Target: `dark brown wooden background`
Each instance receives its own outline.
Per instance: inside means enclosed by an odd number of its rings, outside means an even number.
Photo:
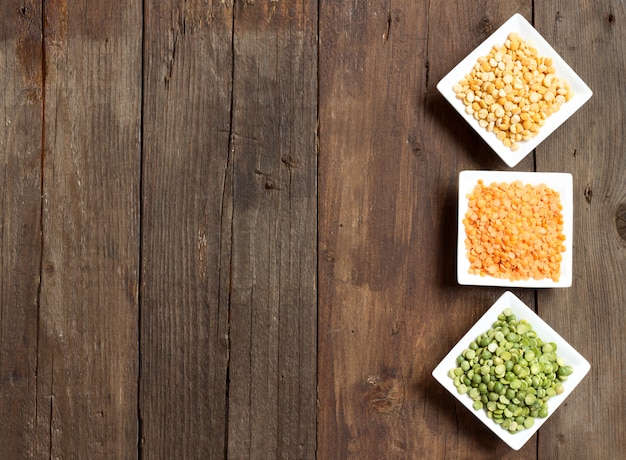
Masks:
[[[626,291],[626,84],[626,10],[621,1],[450,1],[174,0],[170,1],[0,0],[0,450],[2,458],[177,458],[429,458],[620,459],[626,451],[625,415]],[[435,83],[514,12],[522,13],[594,90],[594,98],[514,169],[571,172],[574,177],[574,280],[571,289],[514,291],[591,361],[592,370],[575,392],[520,452],[513,452],[482,426],[431,378],[431,371],[463,333],[503,292],[502,288],[458,287],[455,278],[456,185],[462,169],[507,169],[436,92]]]

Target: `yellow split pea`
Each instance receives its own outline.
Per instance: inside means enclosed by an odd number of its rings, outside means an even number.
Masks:
[[[517,33],[510,33],[503,46],[494,46],[488,55],[480,57],[471,72],[452,88],[457,98],[463,101],[466,113],[474,117],[482,128],[494,133],[503,144],[515,152],[519,147],[518,142],[531,139],[536,136],[548,117],[559,110],[561,105],[570,100],[573,94],[567,82],[555,75],[555,69],[551,58],[539,56],[537,50],[519,37]]]
[[[542,184],[535,186],[516,181],[512,183],[493,183],[487,186],[480,179],[471,193],[467,194],[468,209],[463,220],[466,235],[465,244],[470,265],[469,273],[482,276],[491,276],[512,281],[533,279],[538,280],[549,278],[556,282],[560,276],[560,264],[565,247],[564,243],[562,208],[559,193]]]

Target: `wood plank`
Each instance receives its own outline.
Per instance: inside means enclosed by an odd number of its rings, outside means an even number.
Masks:
[[[142,247],[140,420],[142,458],[223,458],[226,449],[228,336],[232,194],[232,168],[229,151],[232,63],[232,2],[180,1],[175,2],[145,1],[144,99],[143,116],[144,126]]]
[[[35,395],[37,360],[37,297],[41,256],[41,236],[40,232],[41,196],[42,90],[43,86],[41,5],[35,3],[1,0],[0,6],[0,68],[0,194],[0,359],[0,444],[4,458],[17,458],[34,455],[33,446],[37,408]]]
[[[141,2],[45,1],[43,8],[45,53],[43,192],[43,253],[38,338],[36,458],[135,458],[137,454],[138,306],[141,71]]]
[[[315,455],[316,407],[316,234],[317,24],[317,1],[299,0],[292,2],[237,2],[235,7],[233,109],[232,118],[233,201],[232,292],[230,310],[230,335],[231,339],[228,438],[228,457],[233,458],[311,458]]]
[[[503,289],[459,287],[456,282],[455,266],[457,181],[461,169],[507,169],[436,92],[435,84],[460,60],[517,10],[531,17],[531,2],[481,2],[475,7],[450,2],[398,1],[367,7],[360,2],[322,3],[320,10],[319,321],[319,410],[318,454],[320,458],[465,458],[470,451],[472,458],[534,458],[536,446],[533,440],[519,452],[512,452],[436,383],[430,373],[451,347],[501,294]],[[533,292],[517,292],[532,306]],[[520,169],[532,169],[532,156],[520,165]]]
[[[622,146],[626,132],[621,115],[626,109],[626,89],[622,81],[626,66],[623,44],[626,39],[626,10],[620,1],[578,3],[576,8],[565,8],[558,2],[549,2],[535,12],[536,27],[561,55],[594,91],[593,98],[537,149],[537,168],[541,170],[572,172],[574,180],[574,279],[571,289],[555,291],[540,291],[538,295],[539,313],[590,361],[592,368],[587,377],[542,429],[539,438],[539,458],[623,458],[626,447],[626,437],[621,421],[626,410],[626,401],[619,387],[624,378],[622,353],[626,348],[626,311],[623,307],[626,296],[626,239],[624,231],[626,208],[626,153]]]

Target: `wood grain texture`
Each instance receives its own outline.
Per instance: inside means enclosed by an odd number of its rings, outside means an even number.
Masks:
[[[516,11],[531,15],[531,2],[482,2],[474,8],[448,2],[399,2],[380,2],[370,8],[359,2],[325,3],[320,8],[319,340],[318,351],[319,413],[318,458],[466,458],[471,451],[471,458],[535,458],[536,447],[533,441],[519,452],[512,452],[449,395],[430,376],[433,369],[451,347],[502,293],[499,289],[458,287],[455,272],[455,239],[458,172],[463,169],[498,169],[500,162],[436,92],[435,84],[461,59]],[[534,304],[532,292],[517,292],[528,304]],[[533,168],[531,156],[519,168]]]
[[[626,311],[623,307],[626,296],[626,241],[618,231],[618,211],[626,205],[626,151],[622,143],[626,132],[622,116],[626,109],[626,89],[623,76],[626,71],[623,46],[626,35],[626,11],[622,2],[606,1],[602,2],[584,2],[576,8],[568,8],[559,2],[552,2],[535,12],[536,27],[592,89],[595,93],[588,103],[584,106],[537,149],[537,168],[541,170],[572,172],[574,180],[574,277],[572,287],[562,292],[540,291],[538,297],[539,313],[591,362],[591,371],[567,401],[552,417],[539,435],[539,458],[595,458],[616,459],[623,458],[626,447],[626,433],[620,423],[626,410],[626,398],[614,385],[624,379],[623,353],[626,349]]]
[[[18,458],[34,455],[32,441],[35,434],[35,422],[38,409],[35,398],[37,358],[37,310],[41,248],[40,218],[41,210],[41,174],[42,110],[42,37],[41,6],[32,2],[0,1],[0,32],[0,144],[0,427],[0,447],[4,458]]]
[[[228,388],[227,384],[232,194],[232,168],[229,151],[232,63],[232,6],[225,2],[182,1],[178,2],[147,1],[145,5],[144,90],[143,119],[144,123],[142,245],[140,413],[141,421],[141,457],[146,458],[222,458],[225,454]]]
[[[0,458],[208,458],[621,459],[626,447],[621,421],[626,408],[623,392],[626,315],[626,152],[623,147],[626,90],[625,11],[623,2],[513,1],[447,2],[396,0],[331,2],[307,0],[134,0],[128,1],[0,0],[0,297]],[[465,169],[509,170],[438,93],[434,85],[460,60],[516,11],[524,15],[594,90],[593,98],[514,169],[571,172],[574,178],[574,281],[569,290],[514,290],[593,364],[590,374],[521,451],[511,451],[438,385],[430,373],[450,348],[505,289],[459,286],[455,275],[458,173]]]
[[[265,1],[236,3],[234,33],[232,136],[233,192],[232,239],[232,272],[230,314],[230,342],[228,448],[228,458],[312,458],[315,452],[316,408],[316,222],[317,36],[317,2],[300,0],[292,2]]]
[[[84,2],[46,1],[43,6],[45,83],[44,88],[43,199],[43,250],[38,328],[37,369],[37,429],[35,458],[135,458],[137,451],[138,307],[141,54],[141,2]]]

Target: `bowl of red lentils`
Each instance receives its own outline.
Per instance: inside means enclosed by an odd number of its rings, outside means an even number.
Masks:
[[[523,16],[515,14],[455,67],[438,83],[437,88],[443,96],[509,167],[515,166],[579,109],[592,96],[592,92],[587,85]]]
[[[572,283],[573,204],[572,175],[568,173],[501,171],[476,171],[462,171],[459,175],[457,270],[458,284],[465,285],[540,288],[561,288],[570,287]]]

